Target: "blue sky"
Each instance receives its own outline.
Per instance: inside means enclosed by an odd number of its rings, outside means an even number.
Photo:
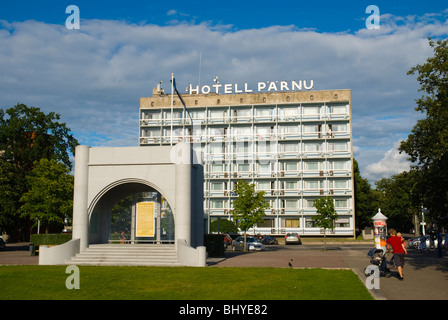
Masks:
[[[368,16],[365,12],[367,6],[372,4],[379,7],[381,14],[390,14],[398,16],[419,15],[426,13],[436,13],[445,10],[448,6],[444,1],[431,1],[403,0],[396,1],[384,0],[316,1],[252,1],[230,0],[224,2],[191,0],[187,1],[147,1],[133,0],[121,1],[99,0],[44,0],[38,1],[22,0],[0,1],[0,18],[11,22],[16,21],[35,20],[48,23],[61,24],[65,23],[65,8],[69,5],[77,5],[80,9],[82,19],[99,19],[122,20],[133,23],[145,23],[161,25],[171,24],[173,20],[177,20],[198,23],[208,22],[214,25],[232,25],[236,30],[267,27],[275,25],[293,25],[299,28],[313,29],[320,32],[337,32],[354,31],[364,27],[364,19]]]
[[[410,168],[405,155],[399,155],[396,148],[401,140],[405,139],[420,116],[414,111],[415,101],[420,95],[415,77],[405,75],[410,68],[425,61],[432,54],[427,38],[444,39],[448,36],[448,4],[442,1],[303,1],[136,1],[78,1],[74,0],[10,1],[0,0],[0,108],[5,109],[20,103],[59,113],[81,143],[93,146],[134,146],[138,144],[138,110],[140,97],[151,96],[153,88],[162,80],[167,89],[171,73],[175,74],[179,89],[201,79],[201,84],[211,83],[217,74],[222,83],[254,83],[258,81],[313,79],[317,90],[336,89],[351,89],[354,155],[360,165],[362,175],[372,181]],[[79,6],[81,21],[79,30],[69,30],[64,26],[68,15],[64,11],[69,4]],[[380,28],[375,30],[366,29],[367,5],[376,5],[380,11]],[[198,66],[201,58],[201,74]]]

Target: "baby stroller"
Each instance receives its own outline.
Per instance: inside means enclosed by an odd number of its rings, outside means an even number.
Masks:
[[[370,249],[367,255],[370,259],[370,264],[376,266],[378,266],[380,272],[380,276],[382,272],[386,278],[390,277],[391,273],[389,266],[390,262],[387,260],[386,255],[382,249],[372,248],[374,249]],[[365,270],[365,275],[368,276],[372,274],[373,274],[374,270],[372,270],[372,268],[368,266]]]

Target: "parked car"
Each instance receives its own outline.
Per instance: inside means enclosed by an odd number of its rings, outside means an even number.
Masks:
[[[5,248],[5,240],[4,242],[3,238],[0,237],[0,250],[4,250]]]
[[[251,236],[247,236],[246,239],[246,243],[247,251],[260,251],[265,249],[264,245],[262,243],[258,242],[256,238]],[[232,241],[232,250],[234,251],[239,250],[243,250],[244,248],[244,236],[241,236]]]
[[[285,237],[285,244],[302,244],[300,237],[298,233],[287,233]]]
[[[420,237],[416,237],[409,240],[408,243],[409,247],[413,247],[415,249],[420,249],[421,237],[420,235]],[[431,244],[430,237],[429,235],[425,235],[426,248],[429,249],[431,248]],[[438,246],[438,241],[436,238],[434,241],[434,248],[437,248]],[[443,238],[442,240],[442,246],[446,245],[445,244],[445,240]]]

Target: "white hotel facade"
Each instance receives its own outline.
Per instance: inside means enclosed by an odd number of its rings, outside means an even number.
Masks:
[[[271,205],[264,218],[264,223],[260,223],[250,232],[280,236],[294,231],[304,236],[317,236],[323,234],[311,218],[317,213],[312,203],[315,199],[328,195],[333,198],[338,215],[333,236],[354,236],[355,225],[353,174],[353,159],[351,113],[351,90],[299,91],[276,91],[282,89],[292,90],[292,83],[274,88],[265,85],[266,92],[254,92],[245,86],[219,87],[208,86],[203,90],[195,88],[182,96],[191,115],[186,114],[181,101],[177,96],[164,93],[160,88],[153,91],[153,97],[141,98],[139,146],[172,145],[185,139],[194,143],[194,148],[200,148],[203,153],[202,163],[204,168],[204,217],[207,227],[214,218],[231,219],[232,202],[235,197],[232,191],[238,180],[246,180],[255,185],[256,189],[265,191],[265,197]],[[303,83],[304,89],[309,89],[310,84]]]

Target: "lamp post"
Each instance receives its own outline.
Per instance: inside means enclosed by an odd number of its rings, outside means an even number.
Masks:
[[[374,223],[374,234],[375,248],[380,249],[381,249],[386,252],[386,246],[387,226],[386,221],[388,218],[381,213],[381,208],[380,210],[379,208],[377,213],[372,219]]]

